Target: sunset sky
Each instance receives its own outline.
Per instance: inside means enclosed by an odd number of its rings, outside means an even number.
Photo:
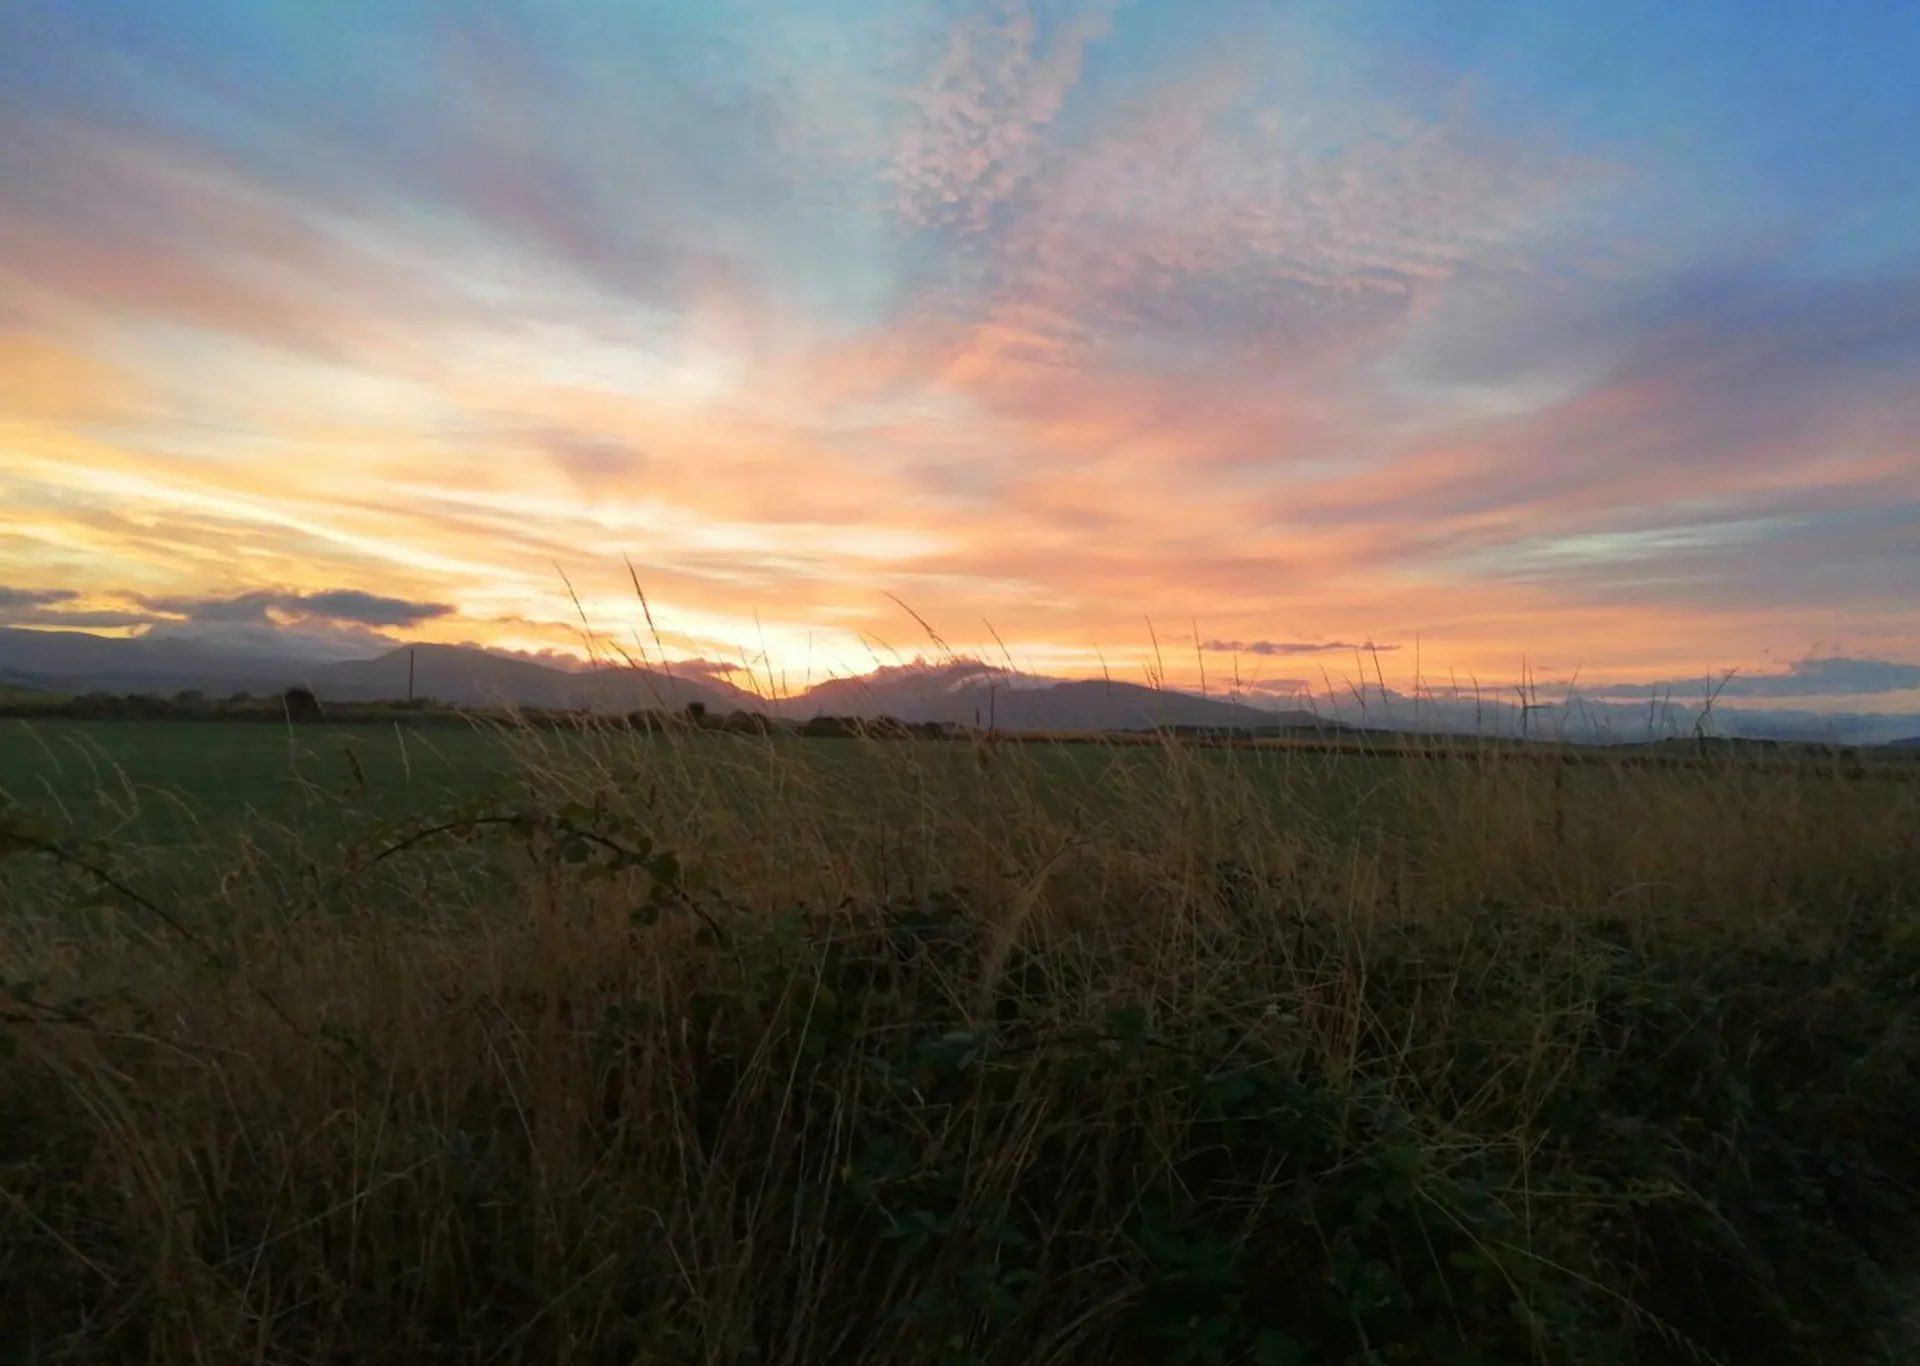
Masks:
[[[669,652],[820,677],[928,646],[906,603],[952,647],[1063,675],[1137,669],[1156,647],[1175,682],[1233,673],[1277,695],[1378,645],[1385,674],[1580,675],[1602,690],[1738,667],[1799,702],[1920,708],[1920,4],[1183,0],[965,5],[916,0],[377,2],[346,0],[0,0],[0,624],[125,631],[268,622],[350,644],[398,638],[574,649],[580,621],[653,647],[624,563],[630,557]]]

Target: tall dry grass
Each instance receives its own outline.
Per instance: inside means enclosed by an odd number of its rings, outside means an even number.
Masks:
[[[1920,1157],[1920,787],[1806,766],[1672,771],[1498,761],[1474,752],[1396,763],[1242,751],[644,737],[514,733],[522,778],[461,808],[323,843],[292,829],[217,830],[189,849],[89,847],[15,814],[1,867],[0,1354],[34,1362],[1450,1363],[1895,1361]]]

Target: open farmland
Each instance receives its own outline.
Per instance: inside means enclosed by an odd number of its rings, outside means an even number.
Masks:
[[[299,727],[251,722],[0,720],[0,794],[87,831],[165,845],[217,841],[244,827],[346,833],[352,821],[400,817],[530,782],[543,784],[579,772],[644,790],[668,780],[688,810],[744,816],[802,785],[816,814],[860,828],[879,810],[907,800],[958,803],[982,792],[979,775],[995,762],[1018,781],[1002,795],[1061,815],[1089,806],[1149,797],[1165,788],[1166,745],[1065,741],[982,747],[975,744],[791,737],[633,735],[607,726],[580,732],[515,730],[497,721],[452,719],[430,724],[357,724]],[[1191,750],[1201,767],[1235,771],[1274,798],[1317,820],[1351,820],[1383,805],[1400,769],[1393,761],[1342,759],[1334,782],[1327,757],[1277,749]]]
[[[104,722],[0,720],[0,790],[23,806],[53,812],[83,829],[165,844],[218,836],[246,825],[336,821],[353,810],[394,815],[429,808],[505,778],[513,762],[500,735],[463,725],[401,727],[374,725],[298,729],[263,723],[151,721]]]
[[[420,727],[10,722],[0,734],[4,1015],[0,1347],[23,1360],[1177,1362],[1898,1362],[1920,1168],[1920,786],[1731,756],[1685,769],[1502,760],[1474,751],[1422,762],[1170,745],[1001,745]]]

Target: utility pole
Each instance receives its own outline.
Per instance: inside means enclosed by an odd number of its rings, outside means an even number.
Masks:
[[[415,690],[415,656],[416,652],[414,647],[409,647],[409,665],[407,699],[410,704],[414,700]]]

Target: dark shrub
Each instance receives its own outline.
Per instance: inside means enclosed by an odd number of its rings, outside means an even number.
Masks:
[[[288,720],[295,723],[315,723],[324,720],[324,713],[318,698],[310,688],[294,687],[286,690],[283,700]]]
[[[800,726],[800,734],[809,738],[847,738],[857,733],[858,723],[850,718],[823,715],[811,718]]]

